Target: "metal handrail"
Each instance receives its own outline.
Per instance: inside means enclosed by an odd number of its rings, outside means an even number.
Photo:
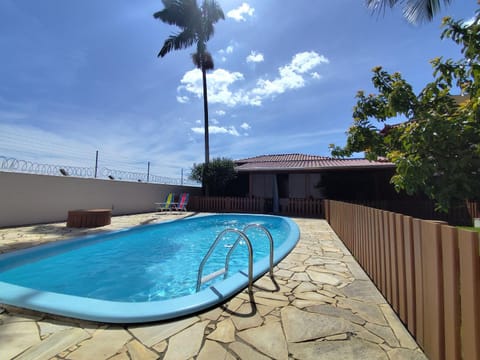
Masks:
[[[252,223],[244,227],[243,232],[246,233],[246,231],[250,228],[257,228],[263,231],[267,236],[269,240],[270,246],[270,255],[269,253],[270,261],[270,271],[269,269],[270,276],[273,280],[274,275],[273,274],[273,267],[274,247],[274,243],[273,238],[270,232],[265,226],[258,224]]]
[[[228,275],[228,264],[231,254],[238,245],[239,241],[243,239],[247,245],[248,250],[249,254],[248,275],[248,290],[251,294],[252,290],[253,278],[253,251],[252,247],[251,242],[248,237],[244,232],[237,229],[230,228],[224,230],[219,234],[200,264],[198,272],[197,281],[196,291],[198,292],[200,288],[203,283],[221,275],[225,273],[224,278]],[[237,239],[227,254],[225,265],[225,268],[206,276],[202,279],[203,269],[205,264],[213,252],[214,249],[224,235],[231,232],[235,233],[239,235]]]

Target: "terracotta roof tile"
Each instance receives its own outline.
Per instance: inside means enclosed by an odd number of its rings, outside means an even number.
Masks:
[[[350,159],[334,158],[322,156],[299,154],[280,154],[276,155],[263,155],[255,157],[237,160],[235,161],[237,165],[236,170],[241,172],[283,170],[315,170],[336,169],[355,168],[392,167],[395,165],[385,160],[379,161],[370,161],[366,159]]]

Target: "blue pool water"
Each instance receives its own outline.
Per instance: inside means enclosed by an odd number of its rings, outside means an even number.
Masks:
[[[112,322],[139,322],[166,319],[198,311],[223,301],[245,287],[248,282],[247,272],[248,258],[247,248],[242,240],[233,253],[227,279],[217,278],[203,285],[200,291],[196,292],[198,268],[202,259],[220,232],[227,228],[243,229],[248,223],[260,224],[269,230],[274,240],[275,264],[290,252],[298,240],[299,234],[297,225],[287,218],[271,216],[237,215],[211,215],[140,227],[99,235],[90,236],[42,246],[0,256],[0,303],[4,303],[58,314],[92,320]],[[264,232],[252,227],[247,232],[254,251],[254,275],[257,279],[268,270],[269,241]],[[204,268],[204,276],[225,267],[225,256],[239,235],[228,233],[220,242]]]

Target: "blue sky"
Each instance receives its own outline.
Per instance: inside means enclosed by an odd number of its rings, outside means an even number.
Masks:
[[[193,67],[190,56],[194,48],[173,52],[161,59],[156,56],[165,39],[178,29],[154,19],[152,14],[164,7],[160,0],[101,0],[65,1],[1,0],[0,42],[1,54],[0,79],[0,156],[61,165],[93,166],[97,149],[101,166],[130,171],[146,171],[147,163],[151,162],[151,174],[176,177],[204,159],[203,126],[203,105],[201,95],[201,73]],[[329,1],[219,0],[227,19],[216,24],[215,35],[207,45],[215,60],[215,70],[208,74],[211,158],[222,156],[237,159],[266,154],[299,153],[329,156],[329,143],[344,145],[357,90],[373,91],[370,80],[372,67],[381,65],[389,72],[399,71],[418,91],[433,77],[429,60],[437,56],[459,58],[459,48],[449,40],[440,40],[442,16],[449,15],[457,19],[471,19],[477,6],[475,0],[456,0],[431,23],[415,26],[403,19],[400,9],[386,12],[384,16],[372,15],[361,0],[343,0]]]

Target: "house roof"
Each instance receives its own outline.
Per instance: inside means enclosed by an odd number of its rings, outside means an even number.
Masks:
[[[376,168],[393,168],[394,164],[387,161],[370,161],[366,159],[345,159],[311,155],[299,154],[279,154],[277,155],[263,155],[255,157],[238,160],[234,161],[237,165],[235,169],[240,172],[254,172],[277,171],[295,170],[302,171],[325,170],[343,169]]]

